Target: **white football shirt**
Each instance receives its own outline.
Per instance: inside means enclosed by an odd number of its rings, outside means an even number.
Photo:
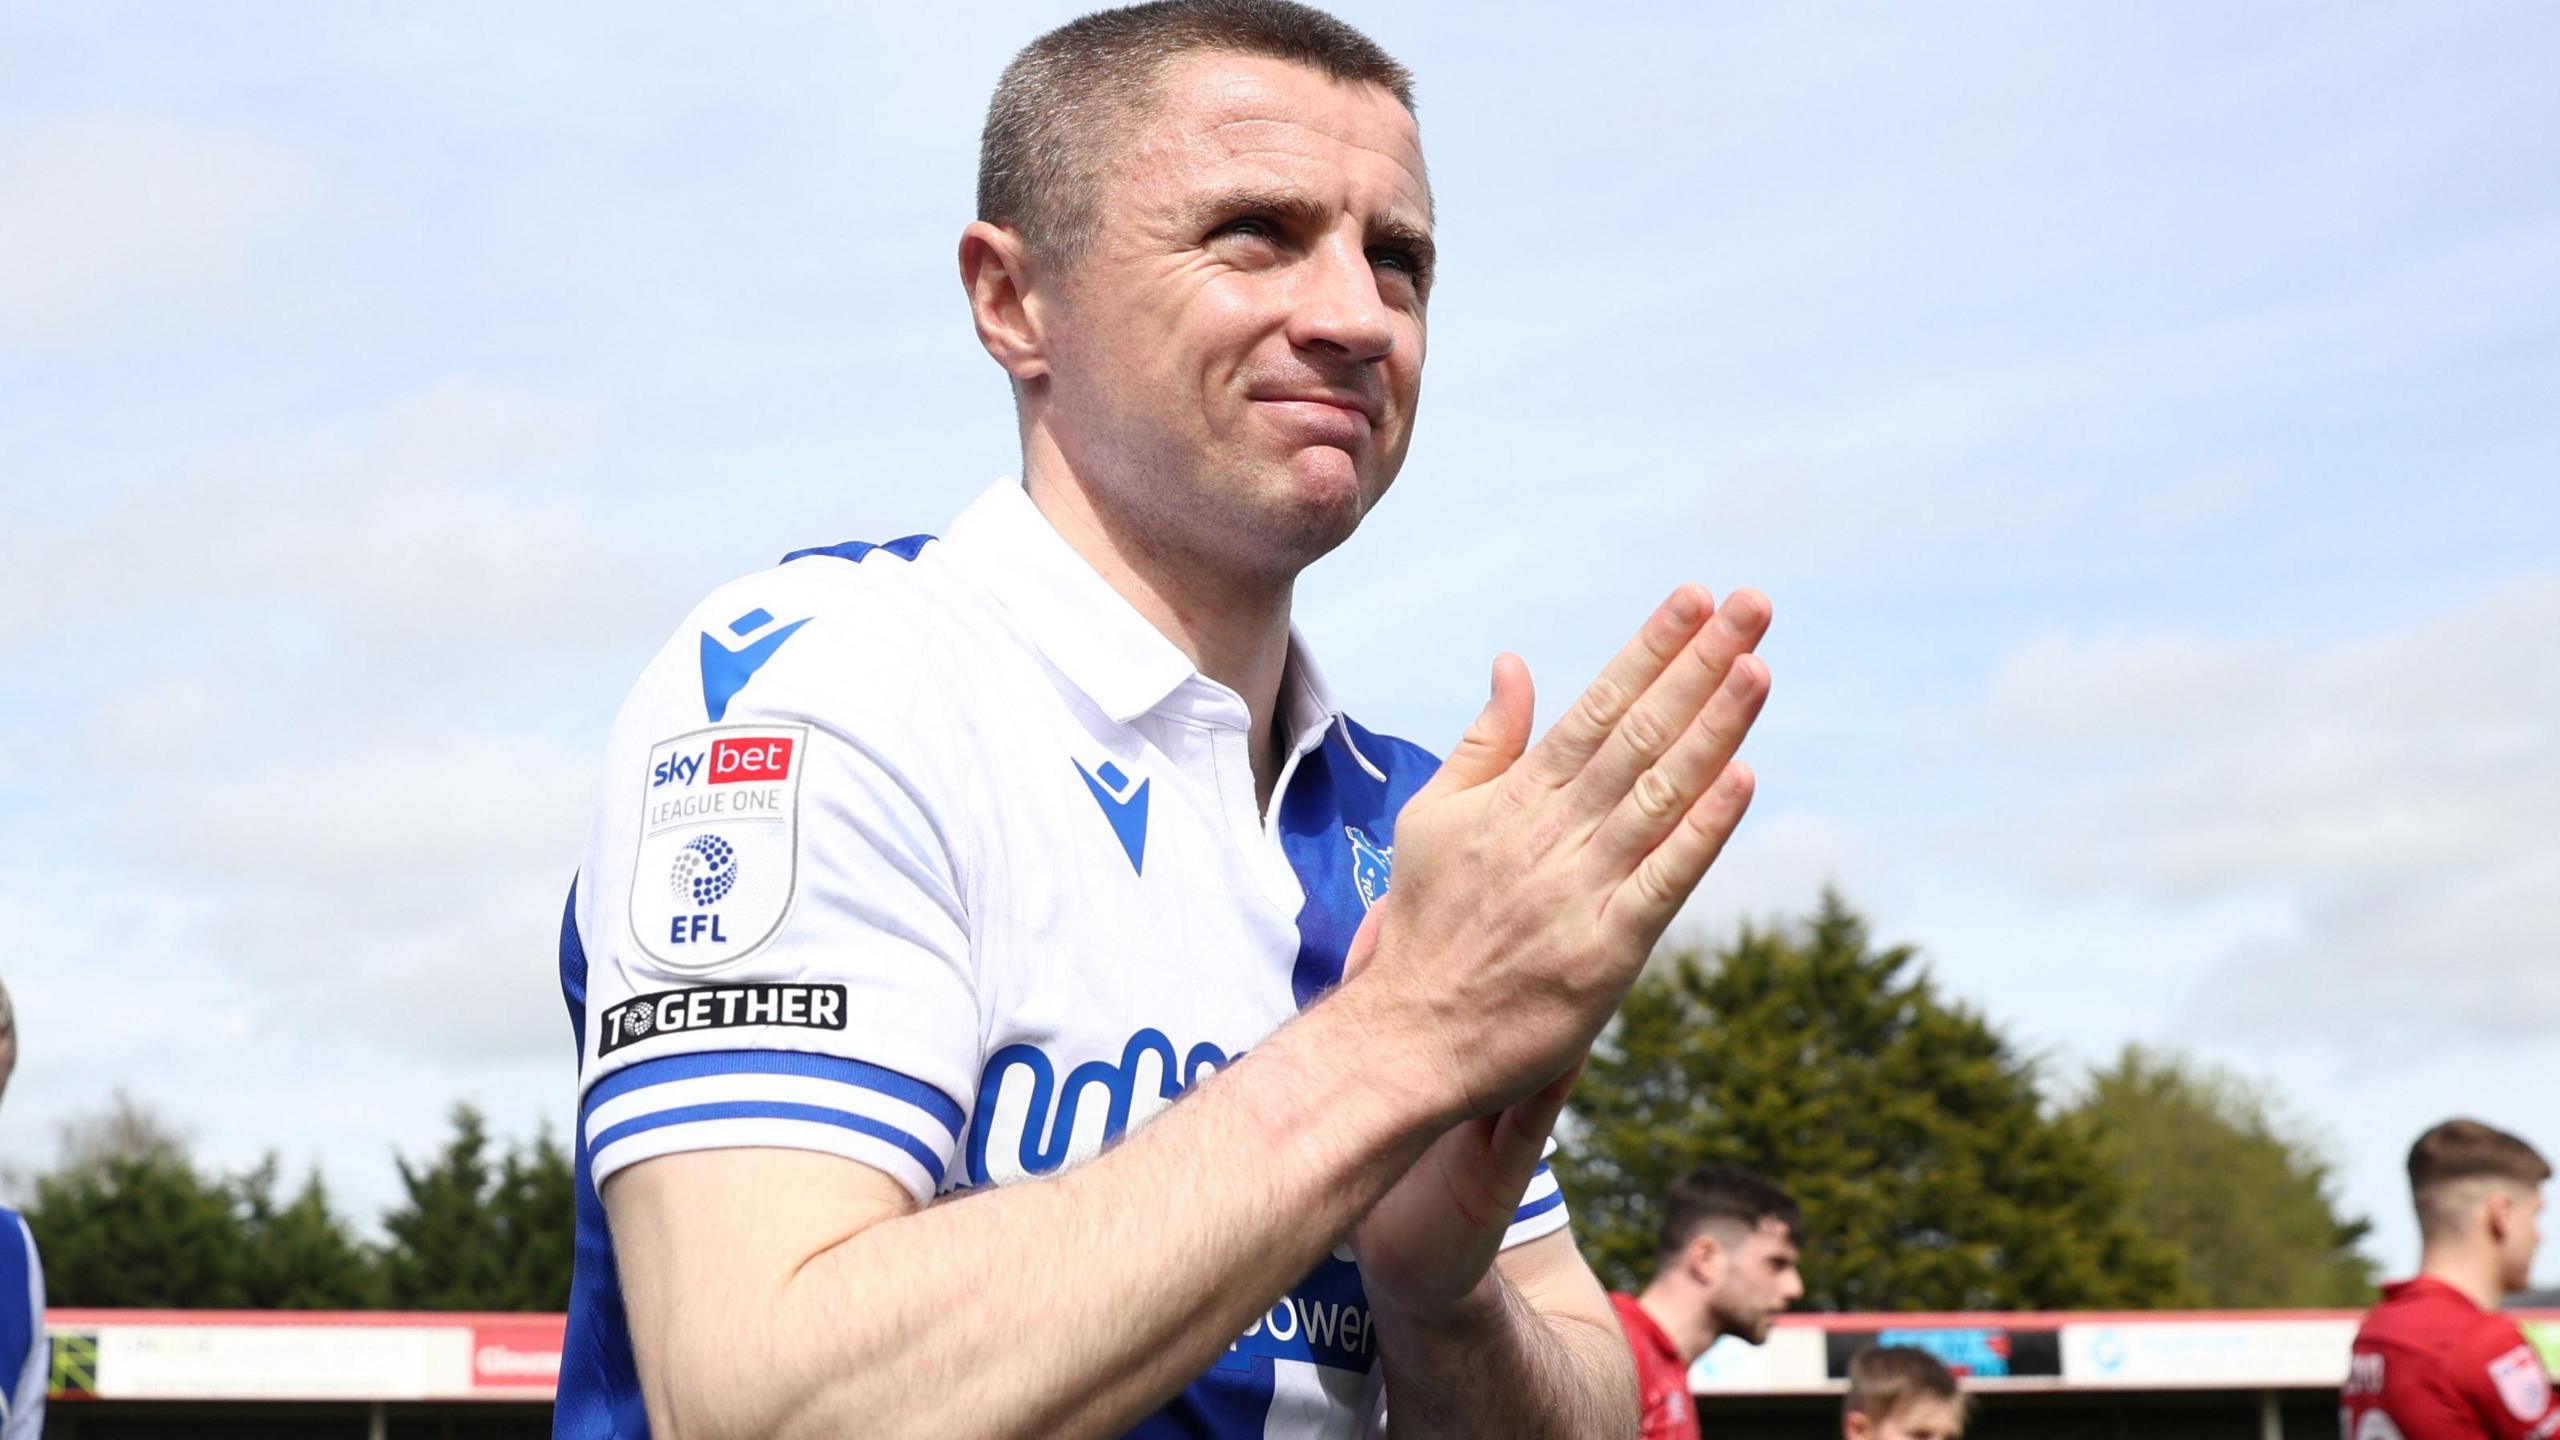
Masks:
[[[579,1254],[556,1429],[564,1437],[646,1434],[597,1186],[621,1167],[671,1151],[775,1145],[834,1153],[896,1177],[916,1198],[1043,1175],[1086,1158],[1252,1047],[1336,980],[1353,930],[1390,883],[1395,814],[1438,763],[1418,747],[1367,732],[1344,716],[1294,635],[1279,718],[1293,745],[1267,816],[1257,807],[1245,702],[1201,673],[1076,554],[1010,480],[973,502],[943,537],[807,551],[713,593],[647,667],[614,726],[589,849],[562,926],[562,977],[580,1047]],[[1181,1396],[1132,1434],[1303,1439],[1363,1434],[1377,1405],[1377,1350],[1355,1262],[1337,1253],[1282,1299]],[[1565,1226],[1561,1194],[1542,1165],[1505,1240],[1514,1245]]]

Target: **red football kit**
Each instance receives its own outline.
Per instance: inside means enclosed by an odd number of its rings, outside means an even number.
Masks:
[[[2452,1285],[2423,1276],[2383,1287],[2384,1301],[2367,1315],[2354,1342],[2349,1378],[2342,1394],[2342,1440],[2546,1440],[2560,1432],[2560,1407],[2540,1359],[2512,1319],[2482,1309]]]
[[[1701,1440],[1688,1380],[1688,1370],[1670,1339],[1634,1297],[1613,1292],[1610,1298],[1633,1353],[1640,1399],[1640,1440]]]

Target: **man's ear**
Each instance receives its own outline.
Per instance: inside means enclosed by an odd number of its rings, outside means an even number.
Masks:
[[[1025,239],[1015,230],[985,221],[974,221],[963,230],[958,255],[961,276],[981,343],[1017,383],[1043,378],[1048,372],[1045,354],[1045,328],[1036,290],[1038,266]]]
[[[1872,1423],[1867,1415],[1853,1411],[1846,1415],[1843,1422],[1843,1440],[1868,1440],[1872,1433]]]
[[[1712,1290],[1719,1285],[1728,1267],[1730,1255],[1710,1230],[1702,1230],[1690,1241],[1685,1254],[1685,1262],[1692,1278],[1703,1287]]]
[[[2511,1188],[2503,1184],[2493,1184],[2488,1187],[2484,1202],[2484,1219],[2489,1236],[2495,1242],[2503,1244],[2514,1229],[2514,1215],[2516,1196]]]

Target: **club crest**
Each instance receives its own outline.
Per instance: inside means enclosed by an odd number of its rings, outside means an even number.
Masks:
[[[1377,845],[1357,827],[1346,827],[1345,832],[1352,850],[1352,879],[1366,909],[1374,906],[1388,891],[1392,864],[1393,847]]]

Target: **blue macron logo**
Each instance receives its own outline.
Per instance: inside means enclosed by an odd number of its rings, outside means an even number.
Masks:
[[[798,629],[808,622],[805,617],[774,630],[750,644],[733,651],[707,631],[700,635],[700,657],[704,702],[709,721],[719,723],[732,699]],[[759,607],[739,617],[727,628],[741,638],[773,624],[773,615]]]
[[[1142,874],[1146,835],[1148,780],[1139,780],[1133,785],[1115,763],[1106,761],[1095,770],[1087,770],[1081,761],[1076,761],[1076,768],[1111,824],[1136,873]]]

